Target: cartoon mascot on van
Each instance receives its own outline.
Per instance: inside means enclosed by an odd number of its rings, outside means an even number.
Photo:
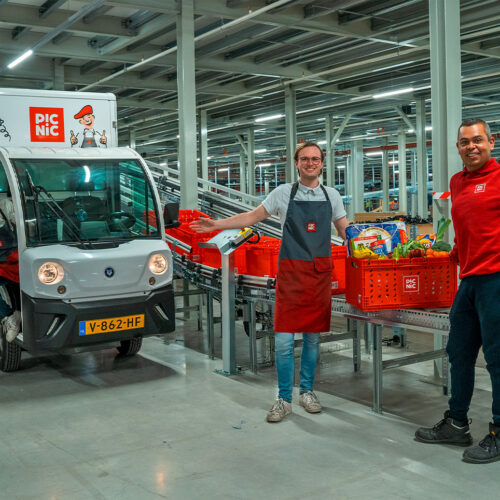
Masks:
[[[78,120],[83,127],[81,146],[82,148],[91,147],[99,147],[96,141],[96,135],[99,136],[99,143],[106,147],[107,139],[104,129],[101,133],[96,130],[94,130],[95,116],[91,105],[85,105],[78,113],[74,115],[74,119]],[[73,130],[69,130],[71,135],[70,140],[72,146],[76,146],[79,141],[78,137],[81,133],[74,134]]]

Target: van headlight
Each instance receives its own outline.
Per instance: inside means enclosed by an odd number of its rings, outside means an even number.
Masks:
[[[63,279],[64,275],[64,271],[61,265],[57,263],[53,262],[46,262],[39,267],[38,274],[38,278],[42,283],[50,285],[59,283]]]
[[[168,267],[168,263],[166,257],[161,254],[155,254],[150,257],[149,262],[149,268],[152,273],[159,275],[165,273]]]

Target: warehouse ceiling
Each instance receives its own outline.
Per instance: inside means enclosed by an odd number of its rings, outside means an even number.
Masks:
[[[386,135],[393,144],[403,115],[414,121],[415,97],[427,98],[427,122],[430,127],[430,68],[428,0],[290,0],[255,16],[256,11],[277,2],[268,0],[195,0],[195,63],[197,108],[208,112],[209,164],[239,163],[238,133],[244,138],[249,126],[255,129],[256,148],[268,150],[256,156],[256,161],[283,158],[285,147],[285,117],[256,123],[256,119],[285,113],[285,88],[291,85],[296,92],[297,134],[299,140],[323,140],[325,136],[325,115],[332,115],[336,128],[351,115],[339,140],[339,149],[348,148],[352,138],[363,137],[365,147],[379,146]],[[120,143],[128,144],[129,130],[134,128],[137,150],[151,159],[176,161],[178,148],[176,20],[178,6],[176,0],[0,0],[0,86],[7,87],[112,92],[117,95]],[[496,0],[461,0],[462,85],[464,116],[482,116],[497,130],[500,117],[500,2]],[[373,99],[374,94],[410,87],[415,91],[384,99]],[[12,70],[6,66],[29,48],[35,53]]]

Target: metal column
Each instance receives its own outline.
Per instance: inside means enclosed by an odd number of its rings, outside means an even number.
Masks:
[[[248,129],[248,158],[247,164],[248,188],[248,193],[255,196],[256,193],[255,188],[255,140],[254,129]]]
[[[208,180],[208,144],[207,131],[208,133],[207,124],[207,110],[200,110],[200,128],[199,139],[200,145],[199,149],[200,153],[201,176],[204,180]]]
[[[417,167],[416,171],[417,181],[417,215],[423,218],[427,218],[428,213],[427,194],[427,181],[426,152],[426,134],[425,127],[426,123],[425,110],[425,101],[423,97],[416,98],[416,147]]]
[[[223,366],[222,373],[225,375],[232,375],[236,373],[235,325],[235,292],[234,269],[234,252],[227,255],[221,254],[222,274],[221,288],[222,294],[221,306],[222,328],[222,358]]]
[[[364,195],[364,170],[363,161],[362,140],[354,140],[351,146],[350,178],[349,187],[349,193],[351,196],[351,202],[349,206],[349,219],[353,220],[355,213],[364,212]]]
[[[132,128],[129,128],[129,147],[133,149],[137,148],[136,147],[136,129]]]
[[[240,144],[240,150],[239,161],[240,165],[239,169],[240,181],[240,192],[242,193],[246,193],[247,191],[247,186],[246,163],[246,157],[244,148]]]
[[[333,119],[331,115],[327,115],[325,118],[326,151],[326,185],[333,187],[335,186],[335,145],[332,141],[334,133],[333,130]]]
[[[408,200],[407,191],[407,173],[406,150],[406,135],[404,123],[400,125],[398,132],[398,167],[399,173],[398,178],[399,196],[398,200],[399,204],[399,211],[403,212],[407,212],[408,205],[407,200]]]
[[[382,203],[382,208],[383,212],[389,212],[389,175],[388,154],[387,149],[383,148],[382,151],[382,194],[383,198]],[[382,137],[382,146],[388,146],[388,141],[387,137]]]
[[[177,84],[178,88],[179,140],[180,200],[180,208],[185,209],[192,209],[197,207],[198,203],[197,165],[196,112],[195,71],[194,34],[194,0],[184,0],[178,4],[180,11],[177,17]]]
[[[59,63],[59,60],[55,58],[52,59],[53,79],[53,90],[64,90],[64,65]]]
[[[432,143],[433,191],[444,192],[449,190],[449,180],[453,174],[461,170],[461,161],[456,149],[457,129],[461,122],[462,110],[461,79],[460,28],[460,0],[429,0],[429,9],[431,70],[431,93]],[[446,217],[450,216],[450,204],[448,200],[434,200],[435,222],[442,215]],[[452,228],[448,231],[449,241],[453,241],[454,235]]]
[[[297,145],[296,130],[296,94],[295,90],[289,85],[285,87],[285,114],[286,136],[286,182],[293,182],[296,178],[296,172],[293,157]]]

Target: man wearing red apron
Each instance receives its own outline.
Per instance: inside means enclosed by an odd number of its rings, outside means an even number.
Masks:
[[[283,229],[283,234],[279,258],[275,302],[275,320],[274,324],[276,363],[278,378],[278,398],[267,415],[268,422],[278,422],[291,412],[294,371],[293,345],[295,333],[303,333],[303,341],[300,373],[299,404],[311,413],[321,412],[321,405],[313,390],[314,378],[319,350],[319,333],[330,331],[331,303],[331,223],[333,222],[339,235],[345,239],[346,216],[340,194],[333,188],[325,187],[319,183],[319,176],[322,172],[324,153],[316,143],[307,142],[298,146],[294,155],[294,162],[299,174],[299,182],[277,186],[257,209],[221,220],[201,219],[190,224],[191,229],[201,232],[250,226],[274,214],[279,215]]]

